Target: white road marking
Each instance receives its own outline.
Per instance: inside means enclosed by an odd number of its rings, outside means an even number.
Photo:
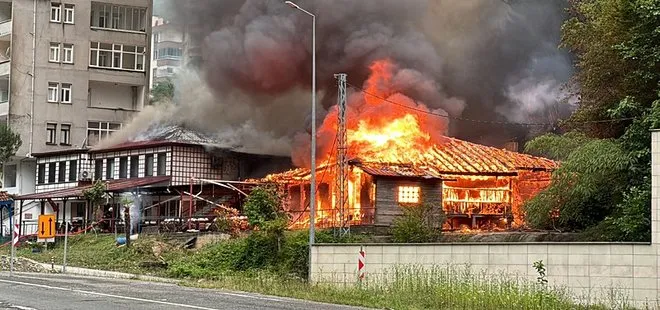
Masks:
[[[261,300],[273,301],[280,302],[286,302],[287,300],[280,298],[269,297],[253,295],[226,292],[216,291],[213,293],[223,295],[246,298]],[[21,278],[39,280],[46,280],[48,279],[38,277],[24,276],[15,276],[13,277]],[[59,288],[59,289],[76,291],[73,289],[63,288]],[[75,277],[81,279],[85,279],[85,277]],[[30,284],[30,283],[21,282],[21,283]],[[0,280],[0,281],[9,281],[7,280]],[[38,285],[37,283],[33,285]],[[102,294],[101,292],[97,294]],[[161,300],[165,301],[166,299]],[[122,279],[117,279],[120,280]],[[50,287],[52,286],[47,286]],[[52,287],[55,288],[57,287]]]
[[[129,300],[160,304],[180,307],[193,309],[208,310],[219,310],[217,309],[198,306],[175,303],[153,300],[123,296],[108,294],[82,290],[65,288],[53,286],[38,284],[29,283],[17,281],[5,280],[0,279],[0,282],[29,286],[51,289],[76,292],[86,294]]]
[[[27,307],[14,305],[10,305],[11,308],[15,308],[21,310],[36,310],[38,309]]]

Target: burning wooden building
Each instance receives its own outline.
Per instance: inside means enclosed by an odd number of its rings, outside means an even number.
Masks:
[[[347,211],[348,222],[352,225],[390,226],[394,217],[402,214],[401,206],[416,206],[427,204],[436,209],[441,209],[447,216],[446,229],[457,229],[462,227],[491,229],[498,227],[520,227],[524,222],[524,215],[521,209],[522,204],[549,185],[551,171],[557,167],[556,162],[547,159],[445,137],[443,143],[433,146],[421,157],[404,159],[393,162],[371,161],[359,158],[349,161],[349,171]],[[294,226],[306,226],[309,222],[310,169],[296,169],[282,173],[270,175],[265,180],[277,183],[286,193],[285,209],[290,212],[294,220]],[[339,222],[339,213],[335,185],[336,165],[319,166],[317,177],[317,189],[316,224],[322,227],[336,226]]]
[[[340,86],[338,105],[330,109],[318,131],[317,140],[321,141],[319,147],[317,184],[310,184],[310,169],[302,168],[268,176],[264,181],[275,182],[286,194],[285,208],[292,214],[294,227],[309,225],[310,185],[318,188],[315,209],[317,225],[326,227],[340,224],[389,226],[394,218],[402,213],[402,206],[417,206],[425,204],[442,211],[447,215],[446,229],[471,228],[519,227],[524,224],[523,203],[549,185],[551,173],[557,166],[556,162],[547,159],[482,145],[447,137],[449,115],[443,108],[460,109],[456,99],[438,100],[434,110],[406,95],[415,93],[413,86],[402,86],[400,79],[411,74],[388,59],[374,61],[370,68],[371,74],[362,88],[347,95],[345,87]],[[304,151],[311,147],[294,147],[293,160],[301,166],[310,166]]]

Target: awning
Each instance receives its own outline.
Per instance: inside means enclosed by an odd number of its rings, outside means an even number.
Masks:
[[[120,192],[136,188],[155,185],[167,185],[172,178],[169,176],[158,176],[154,177],[150,177],[127,179],[113,180],[105,182],[107,186],[106,188],[106,192]],[[83,192],[88,189],[93,187],[93,185],[87,185],[85,186],[79,186],[71,188],[39,193],[29,194],[17,197],[16,200],[30,200],[53,199],[76,198],[83,197]]]

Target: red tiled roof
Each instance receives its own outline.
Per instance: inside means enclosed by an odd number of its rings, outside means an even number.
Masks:
[[[473,175],[485,174],[504,175],[516,174],[520,170],[530,170],[535,169],[552,171],[558,167],[558,163],[548,159],[477,144],[453,138],[447,137],[445,142],[434,146],[426,153],[419,157],[413,158],[407,157],[395,162],[388,163],[363,161],[358,159],[352,163],[367,173],[378,176],[407,177],[427,177],[442,178],[442,175],[462,174]],[[301,168],[271,175],[266,177],[265,181],[279,181],[308,179],[310,170]]]
[[[106,183],[107,187],[106,191],[111,192],[117,192],[130,189],[163,183],[167,182],[171,180],[171,176],[158,176],[154,177],[148,177],[133,179],[112,180]],[[78,197],[82,197],[85,190],[90,188],[94,185],[88,185],[84,186],[80,186],[72,188],[58,190],[40,193],[29,194],[17,197],[16,200],[28,200],[51,199],[73,198]]]
[[[8,193],[5,191],[0,191],[0,201],[7,201],[12,200]]]

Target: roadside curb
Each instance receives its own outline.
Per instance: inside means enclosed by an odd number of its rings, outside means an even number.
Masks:
[[[126,279],[139,280],[153,282],[160,282],[165,283],[178,284],[180,280],[144,275],[120,272],[93,269],[77,267],[67,266],[65,273],[62,272],[63,266],[54,264],[42,263],[32,260],[26,259],[35,264],[42,266],[45,270],[45,272],[76,275],[98,277],[116,279]]]

